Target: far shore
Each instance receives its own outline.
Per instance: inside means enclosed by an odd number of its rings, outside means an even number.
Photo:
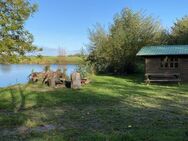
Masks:
[[[30,56],[32,57],[28,57],[27,59],[24,59],[18,63],[16,64],[42,64],[40,65],[47,64],[81,64],[83,62],[83,58],[79,56],[68,56],[64,57],[52,56],[44,56],[40,57],[36,56]]]

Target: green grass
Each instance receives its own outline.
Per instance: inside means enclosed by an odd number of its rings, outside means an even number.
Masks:
[[[25,64],[55,64],[59,63],[58,58],[57,56],[44,56],[40,57],[32,56],[34,57],[30,57],[27,59],[23,59],[18,63]],[[83,59],[81,57],[77,56],[68,56],[62,61],[60,61],[60,63],[65,64],[79,64],[83,62]]]
[[[118,77],[112,76],[92,76],[92,83],[81,88],[81,90],[63,89],[54,89],[43,86],[33,85],[17,86],[0,89],[0,131],[1,135],[0,140],[37,140],[41,141],[45,140],[63,141],[61,140],[70,141],[131,141],[188,141],[188,85],[183,85],[179,86],[175,84],[167,85],[152,85],[148,86],[144,84],[141,76],[137,75],[133,75],[131,76]],[[35,130],[46,125],[54,125],[55,129],[42,132]],[[24,132],[19,128],[25,128],[31,131],[29,132]],[[20,131],[15,133],[14,131]]]

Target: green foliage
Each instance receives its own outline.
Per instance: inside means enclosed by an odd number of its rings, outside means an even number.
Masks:
[[[50,65],[45,65],[44,68],[44,72],[47,72],[51,70],[50,67]]]
[[[97,24],[94,29],[89,31],[89,35],[90,43],[89,45],[90,53],[88,57],[88,61],[94,65],[97,72],[125,73],[130,73],[135,71],[136,61],[136,54],[140,48],[146,45],[151,45],[164,44],[167,42],[164,40],[162,40],[162,36],[164,36],[165,31],[161,27],[158,21],[154,20],[151,16],[146,16],[141,12],[135,12],[127,8],[122,10],[122,12],[116,15],[108,31],[106,31],[101,25]]]
[[[76,71],[80,73],[81,77],[82,78],[86,78],[91,74],[93,73],[93,69],[92,65],[86,62],[87,63],[81,64],[80,63],[77,67]]]
[[[94,70],[93,65],[88,62],[87,59],[86,51],[83,47],[82,49],[81,47],[80,56],[82,59],[83,60],[82,63],[81,63],[77,66],[76,71],[80,73],[82,79],[83,78],[87,78],[89,75],[94,73],[93,70]]]
[[[184,44],[188,44],[188,16],[184,16],[182,19],[178,20],[175,22],[173,28],[172,26],[171,38],[170,43],[173,44],[182,44],[180,45]]]
[[[81,77],[81,78],[85,78],[87,75],[87,71],[85,65],[78,65],[76,69],[76,71],[80,73]]]
[[[37,5],[35,4],[31,4],[29,0],[1,0],[0,3],[0,58],[1,62],[14,62],[19,60],[18,56],[23,56],[28,52],[32,52],[37,50],[41,50],[34,46],[32,44],[33,40],[33,36],[24,28],[25,21],[37,10]]]
[[[97,24],[92,31],[90,28],[89,32],[89,36],[90,44],[88,45],[90,52],[89,57],[88,55],[87,61],[91,62],[94,66],[97,71],[102,71],[104,68],[106,71],[107,67],[111,64],[108,64],[108,60],[110,59],[107,51],[108,47],[107,40],[108,42],[108,36],[106,32],[103,27],[99,24]]]

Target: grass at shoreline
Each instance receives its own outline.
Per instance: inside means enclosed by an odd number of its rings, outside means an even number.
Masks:
[[[27,59],[23,59],[18,63],[21,64],[57,64],[58,62],[58,57],[56,56],[44,56],[40,57],[32,56],[34,57],[30,57]],[[83,59],[81,57],[77,56],[69,56],[65,57],[64,61],[60,62],[63,64],[65,63],[68,64],[79,64],[83,62]]]
[[[1,135],[0,139],[19,140],[52,140],[79,141],[86,141],[90,140],[97,141],[148,141],[164,141],[168,140],[173,141],[186,141],[188,137],[188,89],[187,85],[154,85],[146,86],[143,82],[142,77],[135,75],[122,77],[108,76],[93,76],[91,84],[82,87],[81,90],[63,89],[54,89],[43,86],[33,85],[23,85],[0,89],[0,131]]]

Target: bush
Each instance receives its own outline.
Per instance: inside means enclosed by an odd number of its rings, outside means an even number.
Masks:
[[[78,66],[76,70],[76,71],[80,73],[82,79],[88,77],[90,73],[91,74],[94,73],[94,69],[93,69],[92,65],[90,65],[87,63],[83,64],[78,65]]]

